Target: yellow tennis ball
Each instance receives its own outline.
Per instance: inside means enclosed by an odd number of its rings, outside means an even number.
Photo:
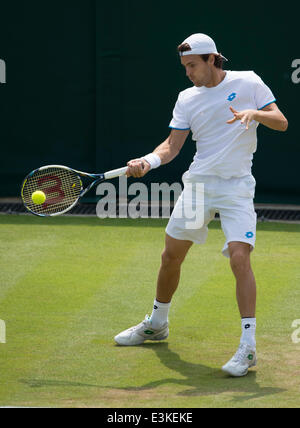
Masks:
[[[46,200],[46,196],[44,192],[40,191],[35,191],[32,195],[32,200],[34,204],[39,205],[43,204]]]

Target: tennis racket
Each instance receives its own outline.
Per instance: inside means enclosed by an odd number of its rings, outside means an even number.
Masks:
[[[128,167],[112,170],[102,174],[93,174],[80,171],[61,165],[48,165],[37,169],[28,174],[24,180],[22,185],[21,194],[24,204],[28,211],[36,215],[44,217],[47,216],[55,216],[63,214],[71,210],[85,194],[97,184],[105,180],[125,175]],[[32,194],[37,191],[41,191],[45,193],[46,199],[44,203],[39,205],[34,203],[32,199]],[[84,188],[83,178],[87,183]]]

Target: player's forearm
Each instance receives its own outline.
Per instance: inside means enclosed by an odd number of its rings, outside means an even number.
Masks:
[[[161,144],[155,148],[154,152],[148,154],[142,158],[147,162],[148,166],[142,172],[136,168],[135,174],[143,174],[141,175],[133,175],[139,177],[144,175],[151,169],[156,168],[160,166],[168,163],[172,161],[179,153],[190,131],[189,129],[180,130],[178,129],[172,129],[171,133],[165,141]],[[136,162],[140,163],[140,159]],[[131,173],[133,171],[128,171]]]
[[[161,160],[161,165],[166,164],[170,162],[178,155],[180,150],[175,147],[172,143],[170,137],[168,137],[164,142],[157,147],[154,151],[160,158]]]
[[[280,111],[273,111],[275,110],[269,111],[257,110],[257,111],[254,116],[254,120],[272,129],[280,131],[286,131],[286,130],[288,126],[288,121]]]

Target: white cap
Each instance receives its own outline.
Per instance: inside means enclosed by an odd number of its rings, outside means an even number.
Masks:
[[[192,49],[187,51],[181,52],[179,52],[180,56],[199,54],[199,55],[204,54],[213,54],[220,55],[224,59],[222,60],[229,61],[224,56],[218,53],[215,43],[213,39],[207,35],[202,33],[198,33],[190,36],[181,43],[183,44],[188,43],[191,48]]]

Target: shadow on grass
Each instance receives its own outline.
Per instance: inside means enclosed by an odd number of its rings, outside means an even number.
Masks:
[[[232,399],[233,402],[241,402],[281,393],[286,391],[285,389],[270,387],[261,387],[256,381],[256,372],[250,370],[247,376],[240,378],[233,378],[228,376],[220,370],[201,364],[197,364],[185,361],[180,358],[179,354],[169,349],[168,342],[162,343],[148,343],[141,345],[144,347],[155,352],[163,365],[170,370],[179,374],[179,377],[169,377],[148,383],[139,387],[127,387],[119,388],[115,386],[103,386],[78,382],[36,379],[20,379],[19,382],[27,385],[33,388],[45,387],[90,387],[132,392],[140,392],[158,388],[165,385],[176,385],[187,388],[177,394],[179,396],[183,396],[188,397],[216,395],[224,393],[228,393],[235,394]]]
[[[101,386],[92,384],[87,384],[79,382],[63,381],[54,380],[34,379],[19,379],[19,382],[28,386],[32,388],[53,387],[88,387],[101,388]]]
[[[185,361],[180,358],[179,354],[169,349],[168,343],[148,344],[143,345],[155,351],[162,364],[169,369],[178,373],[180,377],[160,379],[159,381],[151,382],[135,390],[145,390],[159,387],[166,384],[171,384],[183,386],[187,386],[189,388],[177,394],[183,396],[200,396],[215,395],[228,392],[240,394],[233,397],[233,401],[246,401],[263,397],[269,395],[280,393],[285,391],[284,389],[269,387],[260,387],[256,380],[256,372],[251,370],[246,377],[238,378],[229,377],[219,369],[212,368],[201,364],[197,364]],[[246,395],[241,396],[242,392]]]

